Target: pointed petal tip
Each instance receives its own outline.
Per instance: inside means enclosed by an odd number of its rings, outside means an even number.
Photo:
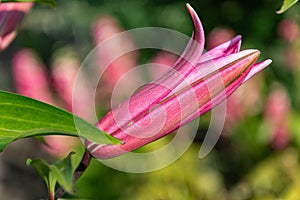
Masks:
[[[193,9],[189,3],[186,3],[186,6],[187,10],[193,10]]]
[[[269,65],[273,62],[272,61],[271,59],[267,59],[267,60],[262,61],[258,63],[254,64],[252,68],[248,74],[245,78],[243,82],[244,83],[254,76],[254,75],[258,73],[264,69]]]
[[[267,66],[271,64],[272,62],[272,60],[270,59],[268,59],[262,62]]]
[[[252,67],[257,69],[255,70],[258,70],[258,72],[261,71],[272,63],[272,60],[270,59],[268,59],[257,63]]]
[[[236,52],[239,52],[241,47],[242,40],[242,36],[240,35],[238,35],[232,39],[231,42],[230,46],[234,46],[236,48]]]
[[[260,51],[256,49],[247,49],[242,51],[245,52],[246,54],[246,52],[250,54],[255,53],[260,53]]]
[[[199,21],[200,21],[198,16],[196,12],[192,6],[188,3],[186,4],[186,8],[193,20],[194,21],[198,20]]]
[[[249,57],[253,56],[253,59],[256,61],[259,57],[261,53],[259,50],[254,50],[252,54],[251,52],[251,55]]]
[[[254,63],[253,69],[256,68],[256,70],[261,71],[262,70],[272,63],[272,60],[271,59],[267,59],[267,60],[262,61],[255,64]]]
[[[238,54],[244,55],[246,57],[252,57],[256,59],[258,59],[258,56],[259,58],[261,52],[259,50],[255,49],[246,49],[248,50],[244,50],[237,53]]]
[[[186,6],[186,8],[190,15],[193,21],[194,24],[195,22],[196,21],[200,21],[198,16],[196,12],[191,5],[187,3]]]
[[[242,39],[242,36],[240,35],[236,35],[238,36],[235,36],[234,40],[236,38],[240,40]]]
[[[241,44],[242,36],[240,35],[238,35],[234,37],[231,41],[235,43],[236,43],[240,42]]]
[[[188,12],[192,21],[194,27],[194,31],[193,36],[194,41],[198,43],[198,47],[201,51],[202,53],[204,46],[205,41],[204,30],[201,21],[195,10],[193,9],[191,5],[187,3],[186,6]]]

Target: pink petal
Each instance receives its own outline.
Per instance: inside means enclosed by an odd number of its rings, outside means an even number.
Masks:
[[[205,113],[228,97],[230,95],[242,84],[244,79],[248,73],[251,69],[251,67],[258,57],[260,53],[256,50],[244,50],[244,51],[234,54],[228,56],[223,58],[217,59],[218,60],[215,65],[216,71],[220,71],[212,78],[205,78],[204,83],[206,85],[197,84],[195,88],[196,90],[196,94],[199,94],[203,97],[198,97],[199,101],[201,100],[207,103],[199,103],[199,108],[194,112],[190,114],[187,118],[182,121],[182,124],[186,124],[199,116]],[[207,87],[208,95],[200,91],[197,92],[199,86],[203,87]],[[210,98],[212,100],[207,102],[206,98]],[[236,60],[232,59],[236,57]],[[228,65],[232,65],[229,68]],[[210,74],[205,76],[211,76]],[[223,92],[218,92],[223,90]],[[208,64],[208,68],[210,68]]]
[[[271,64],[272,60],[268,59],[267,60],[257,63],[251,68],[251,70],[247,76],[246,76],[244,81],[243,82],[243,83],[250,79],[252,77],[256,74],[261,71],[269,65]]]
[[[175,88],[174,92],[177,92],[183,88],[192,84],[200,78],[203,78],[210,74],[215,72],[225,66],[229,63],[237,62],[238,61],[244,57],[255,52],[257,52],[257,50],[253,50],[249,49],[248,50],[244,50],[240,52],[231,54],[226,56],[214,58],[198,64],[194,69],[186,78],[182,83]]]
[[[14,31],[10,33],[5,35],[5,36],[0,37],[0,51],[1,51],[7,48],[12,41],[13,41],[16,36],[17,32],[16,34],[16,31]]]
[[[16,29],[23,19],[25,14],[30,10],[33,4],[32,2],[17,2],[19,3],[14,2],[12,3],[0,3],[0,50],[2,50],[8,46],[10,42],[14,39]]]
[[[223,56],[228,55],[232,53],[235,53],[240,51],[241,41],[241,36],[238,35],[231,40],[219,45],[216,47],[208,51],[202,55],[199,61],[199,63],[208,61],[209,60]]]

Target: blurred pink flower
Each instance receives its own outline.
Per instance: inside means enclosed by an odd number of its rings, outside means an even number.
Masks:
[[[236,35],[234,31],[228,28],[216,28],[212,30],[208,35],[206,43],[206,47],[207,49],[211,49],[229,40],[235,36]]]
[[[168,52],[158,52],[154,57],[150,59],[149,63],[151,63],[153,67],[148,68],[148,71],[152,79],[156,79],[157,78],[168,69],[168,67],[173,65],[176,61],[177,60],[177,56]]]
[[[12,3],[0,3],[0,51],[6,48],[12,41],[15,38],[16,34],[16,29],[23,19],[26,13],[30,11],[30,10],[33,5],[33,3],[29,2],[20,2],[14,3],[16,2]]]
[[[260,109],[261,109],[260,105],[262,105],[261,95],[260,93],[259,86],[262,80],[261,77],[257,76],[247,82],[247,84],[243,85],[226,100],[226,118],[225,129],[224,131],[225,135],[230,133],[235,126],[236,125],[247,116],[252,115],[261,111]]]
[[[118,37],[110,42],[110,46],[106,45],[105,47],[97,48],[95,49],[96,53],[96,61],[100,72],[102,72],[101,80],[99,85],[101,86],[97,92],[97,100],[102,102],[102,104],[108,104],[110,98],[113,90],[121,79],[124,78],[126,79],[126,85],[119,85],[119,90],[116,94],[115,98],[122,99],[129,92],[128,88],[134,88],[135,82],[139,81],[139,76],[133,69],[137,64],[137,52],[131,52],[121,56],[117,56],[117,59],[110,63],[109,63],[115,55],[117,55],[125,49],[130,48],[135,46],[129,34],[124,37]],[[92,27],[92,34],[95,45],[96,46],[108,39],[123,31],[120,27],[116,20],[112,17],[108,16],[103,16],[105,17],[101,17],[95,21]]]
[[[297,69],[298,67],[299,69],[300,58],[299,51],[300,51],[299,47],[296,46],[298,45],[288,45],[288,46],[285,50],[283,54],[284,58],[284,62],[285,62],[284,66],[288,69],[292,71]]]
[[[282,149],[287,146],[290,140],[290,136],[288,128],[288,118],[290,111],[290,100],[286,92],[283,88],[275,88],[269,95],[266,102],[264,114],[264,117],[271,135],[271,146],[275,149]]]
[[[278,33],[282,38],[288,42],[293,42],[299,38],[299,26],[297,22],[291,19],[285,19],[281,21],[278,26]]]
[[[77,73],[80,67],[80,62],[75,56],[70,53],[62,51],[59,55],[55,57],[52,63],[51,69],[51,73],[53,82],[53,86],[55,90],[58,94],[62,105],[60,106],[62,107],[70,111],[70,112],[74,112],[72,108],[73,100],[73,89],[76,80]],[[88,104],[89,100],[90,89],[84,80],[78,78],[77,81],[80,81],[80,88],[77,88],[82,97],[79,99],[83,102],[76,102],[76,112],[75,114],[86,120],[91,119],[93,112],[89,108]]]
[[[260,54],[258,50],[246,50],[239,52],[241,41],[239,36],[201,55],[204,47],[204,32],[200,21],[194,10],[188,5],[186,5],[192,19],[194,26],[194,30],[193,39],[191,39],[182,55],[172,67],[157,79],[149,83],[136,92],[127,100],[116,107],[98,122],[97,127],[102,130],[121,140],[122,143],[115,145],[109,144],[107,145],[99,144],[89,141],[86,142],[87,149],[97,158],[108,158],[120,155],[133,150],[158,139],[168,134],[177,129],[184,124],[188,123],[218,104],[231,94],[242,84],[250,78],[270,64],[270,59],[256,64],[255,63]]]
[[[45,67],[36,57],[32,51],[27,49],[23,49],[15,54],[12,60],[12,65],[13,75],[15,83],[15,87],[18,93],[50,104],[54,104],[54,100],[51,91],[49,87],[49,78],[47,73],[47,69]]]
[[[52,82],[49,80],[49,76],[46,67],[39,61],[32,51],[24,49],[15,54],[12,61],[12,68],[15,81],[15,85],[17,92],[23,95],[48,103],[59,106],[63,103],[64,107],[71,111],[72,101],[72,92],[71,94],[72,87],[76,73],[76,71],[79,67],[79,63],[74,60],[75,59],[65,57],[65,58],[61,60],[59,59],[54,61],[53,74],[53,87],[59,96],[55,97],[50,87]],[[65,157],[73,147],[78,143],[78,139],[76,138],[65,136],[46,136],[45,139],[47,145],[43,145],[44,149],[54,156],[59,157]],[[82,105],[86,105],[84,102]]]

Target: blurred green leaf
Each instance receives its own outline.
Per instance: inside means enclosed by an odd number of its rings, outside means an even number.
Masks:
[[[0,1],[3,3],[8,2],[34,2],[47,4],[53,7],[57,6],[56,5],[56,1],[54,0],[4,0]]]
[[[281,10],[275,11],[279,14],[282,14],[283,13],[292,6],[298,2],[298,0],[284,0],[282,5],[280,9]]]
[[[299,170],[298,154],[297,150],[292,148],[288,148],[280,152],[274,153],[270,155],[263,160],[259,162],[254,166],[240,179],[239,183],[232,188],[230,192],[229,199],[286,199],[298,199],[293,197],[300,197],[295,195],[300,193],[299,192],[295,193],[294,186],[299,186],[299,179],[300,175]]]
[[[292,184],[290,187],[289,186],[285,195],[284,194],[282,199],[287,200],[294,200],[298,198],[299,198],[300,194],[300,193],[299,189],[300,185],[299,183],[294,183],[296,184]]]
[[[49,196],[54,196],[55,192],[55,186],[57,182],[64,188],[67,192],[72,193],[73,181],[73,173],[75,168],[73,167],[71,158],[74,153],[70,153],[66,158],[52,165],[51,164],[47,164],[44,160],[40,159],[36,159],[34,160],[28,159],[26,163],[28,167],[29,166],[33,166],[39,174],[44,180],[47,186],[49,194]]]
[[[28,137],[32,137],[44,135],[66,135],[86,138],[99,144],[106,144],[111,142],[115,144],[120,142],[117,139],[101,131],[91,124],[76,116],[71,113],[45,103],[26,97],[16,94],[3,91],[0,90],[0,152],[4,149],[6,145],[16,140]]]

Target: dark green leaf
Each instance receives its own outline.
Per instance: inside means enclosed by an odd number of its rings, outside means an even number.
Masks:
[[[282,5],[280,9],[280,10],[277,11],[278,14],[282,14],[283,13],[292,6],[298,2],[298,0],[284,0]]]
[[[8,2],[34,2],[47,4],[53,7],[57,6],[56,5],[56,1],[54,0],[4,0],[0,1],[3,3]]]
[[[6,145],[18,139],[43,135],[67,135],[85,138],[100,144],[106,144],[111,143],[116,144],[120,142],[120,141],[101,131],[92,125],[80,118],[66,111],[42,102],[16,94],[3,91],[0,90],[0,152],[4,149]]]

